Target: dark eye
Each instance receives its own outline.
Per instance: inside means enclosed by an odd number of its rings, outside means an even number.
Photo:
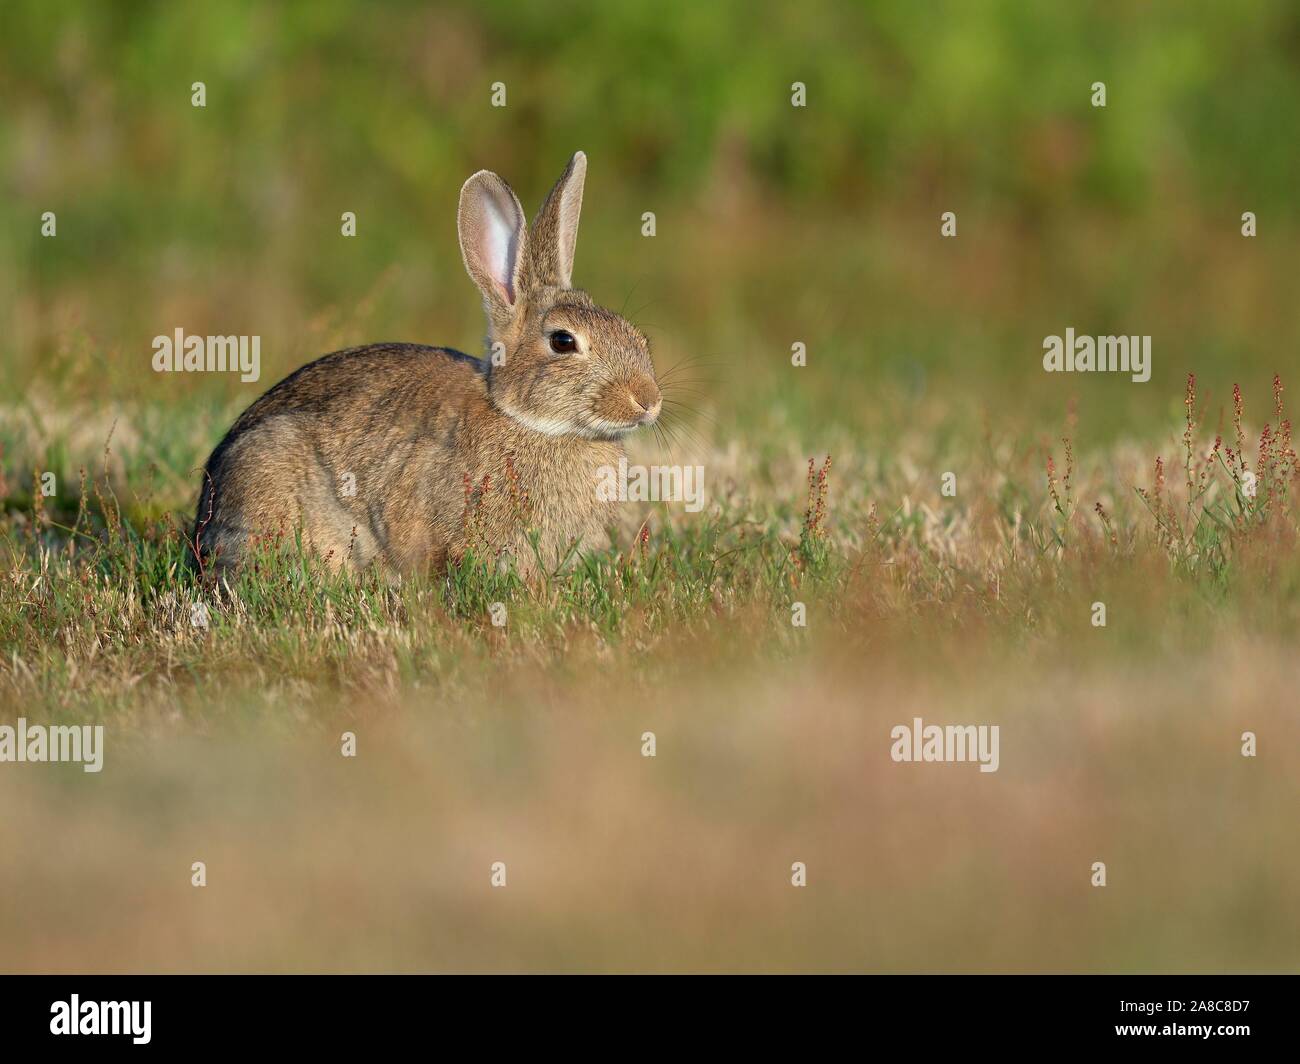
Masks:
[[[570,332],[560,330],[550,335],[550,346],[553,352],[560,354],[568,354],[577,351],[577,340]]]

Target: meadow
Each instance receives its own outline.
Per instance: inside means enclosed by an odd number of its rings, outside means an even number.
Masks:
[[[11,971],[819,970],[842,971],[1295,971],[1300,934],[1297,824],[1300,472],[1291,425],[1300,372],[1294,146],[1300,129],[1300,19],[1282,2],[1045,10],[1021,3],[767,6],[756,21],[743,5],[394,5],[379,16],[334,0],[272,12],[252,4],[11,6],[0,66],[0,314],[0,721],[105,725],[105,768],[0,764],[0,969]],[[481,166],[506,176],[531,211],[574,148],[590,157],[575,280],[648,332],[669,405],[662,433],[633,440],[633,460],[704,466],[708,505],[627,504],[609,547],[528,582],[482,558],[401,582],[270,552],[219,595],[185,564],[201,465],[234,417],[265,388],[317,355],[358,343],[400,339],[481,351],[481,307],[455,246],[456,191]],[[913,720],[1000,725],[1000,769],[892,762],[889,730]],[[262,376],[154,373],[150,342],[175,331],[261,336]],[[1066,332],[1152,336],[1152,375],[1044,373],[1043,339]],[[792,82],[807,83],[808,107],[791,107]]]

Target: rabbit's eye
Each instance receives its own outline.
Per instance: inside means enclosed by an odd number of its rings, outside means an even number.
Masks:
[[[550,335],[550,346],[553,352],[560,354],[574,353],[578,347],[576,338],[569,332],[560,330]]]

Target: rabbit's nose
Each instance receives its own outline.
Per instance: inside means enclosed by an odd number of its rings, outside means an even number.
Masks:
[[[654,421],[660,413],[662,406],[662,396],[657,386],[647,378],[643,378],[633,383],[629,388],[628,397],[633,408],[639,415],[638,422],[642,424],[648,424]]]

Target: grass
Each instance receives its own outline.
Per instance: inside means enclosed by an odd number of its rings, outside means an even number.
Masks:
[[[75,505],[11,488],[0,535],[0,704],[30,720],[107,725],[105,772],[85,777],[72,766],[1,773],[0,890],[45,916],[40,925],[0,916],[7,966],[18,970],[1168,970],[1291,970],[1298,865],[1289,814],[1296,774],[1297,464],[1278,381],[1271,420],[1250,426],[1239,391],[1223,413],[1201,405],[1189,378],[1181,428],[1171,421],[1152,443],[1077,450],[1075,414],[1040,445],[936,431],[943,410],[919,405],[884,456],[833,430],[834,459],[695,440],[675,457],[705,464],[712,499],[696,516],[672,506],[628,506],[614,547],[527,582],[472,554],[447,573],[391,582],[378,572],[336,573],[298,553],[266,550],[224,595],[202,585],[185,563],[192,496],[149,475],[147,448],[171,448],[112,410],[127,453],[105,447],[82,475]],[[929,721],[998,723],[1006,739],[997,775],[889,763],[889,729],[918,715]],[[509,867],[508,904],[487,886],[490,863]],[[793,860],[809,865],[809,902],[787,884]],[[188,886],[189,866],[203,859],[211,880],[203,892]],[[1110,886],[1089,886],[1093,861],[1106,861]],[[358,736],[358,758],[338,756],[343,732]],[[1259,758],[1240,756],[1245,731],[1259,736]],[[659,745],[653,760],[640,756],[648,732]],[[68,884],[96,882],[93,903]]]
[[[1184,477],[1172,484],[1161,456],[1146,480],[1121,451],[1077,465],[1069,435],[1045,455],[1045,472],[1035,472],[1035,454],[987,439],[985,460],[954,477],[955,495],[941,495],[942,462],[931,455],[901,455],[890,470],[848,450],[800,473],[796,455],[757,470],[752,460],[715,451],[702,457],[717,492],[703,514],[630,505],[613,549],[576,558],[531,583],[472,553],[447,573],[393,582],[377,571],[336,573],[300,551],[265,548],[224,595],[203,586],[188,566],[189,509],[161,511],[152,492],[107,475],[113,455],[106,446],[97,472],[79,469],[77,506],[55,508],[39,493],[13,497],[0,534],[0,695],[33,718],[107,719],[197,700],[212,704],[283,686],[365,696],[413,685],[462,685],[478,674],[497,676],[523,662],[573,666],[573,651],[648,680],[686,642],[716,647],[738,639],[756,661],[804,656],[827,644],[866,645],[892,640],[924,645],[972,637],[1009,647],[1050,647],[1065,639],[1084,639],[1119,654],[1157,646],[1172,624],[1201,639],[1231,616],[1252,635],[1285,638],[1297,618],[1294,488],[1298,467],[1277,379],[1273,415],[1248,452],[1238,389],[1227,442],[1200,438],[1204,416],[1189,378],[1182,452]],[[1092,602],[1105,600],[1115,636],[1089,633]],[[804,602],[811,618],[805,630],[791,625],[793,603]],[[1162,589],[1154,597],[1133,586],[1139,579]],[[492,609],[503,604],[505,624],[493,624]]]

